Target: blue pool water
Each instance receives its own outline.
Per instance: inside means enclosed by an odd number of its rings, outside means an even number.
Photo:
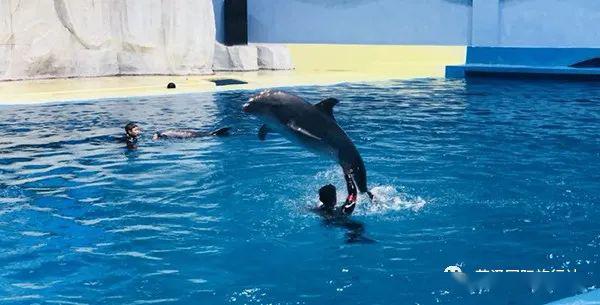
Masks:
[[[499,80],[463,81],[429,79],[286,89],[314,103],[332,95],[342,102],[333,110],[338,121],[354,141],[365,160],[370,185],[379,203],[371,206],[364,195],[352,219],[364,225],[365,235],[376,243],[347,243],[346,229],[325,224],[307,209],[317,203],[316,189],[327,183],[336,184],[342,198],[344,186],[340,168],[328,160],[315,156],[275,134],[262,143],[257,138],[258,120],[241,113],[241,105],[256,91],[242,91],[31,106],[5,106],[0,109],[0,304],[541,304],[600,286],[600,205],[600,86],[594,83],[526,82]],[[149,133],[158,129],[181,126],[205,129],[227,125],[233,126],[233,136],[182,141],[151,142]],[[128,120],[136,120],[148,132],[133,152],[114,139]],[[477,273],[477,269],[540,269],[573,271],[569,273]],[[442,273],[448,265],[459,265],[465,274]]]

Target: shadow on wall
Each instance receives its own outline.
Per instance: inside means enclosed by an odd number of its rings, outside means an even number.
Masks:
[[[445,1],[456,4],[467,6],[472,6],[473,2],[473,0],[445,0]]]

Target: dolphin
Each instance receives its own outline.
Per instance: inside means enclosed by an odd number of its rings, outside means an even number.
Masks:
[[[334,98],[328,98],[314,105],[297,96],[282,91],[266,90],[250,98],[248,102],[243,105],[243,111],[259,118],[264,124],[259,128],[258,136],[260,140],[264,140],[270,131],[275,131],[294,142],[298,142],[310,150],[318,154],[323,154],[338,162],[342,168],[347,182],[354,182],[361,193],[367,193],[372,200],[373,196],[367,187],[367,176],[364,163],[356,147],[349,137],[337,123],[333,115],[333,108],[339,101]]]

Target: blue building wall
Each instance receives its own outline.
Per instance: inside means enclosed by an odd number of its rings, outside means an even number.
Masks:
[[[249,40],[253,42],[288,43],[329,43],[352,44],[423,44],[446,45],[464,45],[468,43],[470,28],[471,0],[301,0],[249,0],[248,14],[249,20]]]
[[[248,0],[249,42],[291,43],[396,44],[465,45],[484,46],[555,47],[600,47],[600,0],[325,0]],[[217,40],[223,41],[223,0],[213,0],[217,29]]]
[[[500,23],[499,30],[500,38],[499,45],[504,46],[556,47],[600,47],[600,0],[502,0],[500,4]]]
[[[500,0],[474,0],[472,6],[471,25],[472,23],[471,34],[471,45],[496,45],[500,39],[498,30],[499,26],[500,11]]]

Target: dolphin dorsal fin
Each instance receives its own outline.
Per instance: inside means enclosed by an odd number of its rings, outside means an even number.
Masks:
[[[340,101],[334,98],[327,98],[316,104],[314,106],[321,111],[332,118],[334,118],[333,113],[333,107]]]

